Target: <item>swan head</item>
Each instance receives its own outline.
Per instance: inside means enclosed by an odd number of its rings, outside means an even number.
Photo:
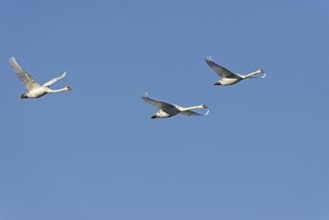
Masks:
[[[208,106],[204,104],[200,105],[203,107],[201,108],[208,108]]]
[[[20,96],[22,98],[20,99],[27,98],[29,97],[25,94],[23,94]]]
[[[213,86],[222,85],[220,81],[219,81],[213,84],[215,85]]]
[[[65,88],[70,91],[71,89],[72,91],[72,88],[68,86],[68,87]]]
[[[259,69],[258,72],[261,73],[265,73],[265,70],[263,69]]]

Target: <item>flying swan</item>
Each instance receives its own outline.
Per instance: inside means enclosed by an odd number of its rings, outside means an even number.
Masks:
[[[211,56],[208,56],[205,60],[211,69],[212,69],[222,78],[213,85],[223,85],[227,86],[228,85],[232,85],[237,83],[241,81],[241,80],[253,78],[262,79],[266,77],[266,74],[264,70],[263,69],[259,69],[256,71],[246,75],[238,74],[233,73],[227,69],[217,64],[212,60]],[[264,73],[264,75],[260,77],[255,77],[256,74],[261,74],[259,73]]]
[[[48,93],[55,93],[67,91],[72,90],[72,88],[70,87],[65,87],[61,89],[55,90],[50,89],[49,86],[50,86],[61,79],[65,77],[66,73],[65,71],[61,76],[54,78],[51,80],[42,85],[41,85],[36,81],[32,78],[32,76],[27,73],[17,62],[14,56],[9,59],[9,62],[19,80],[24,84],[28,91],[28,93],[23,94],[22,93],[21,98],[38,98],[43,96],[47,94]]]
[[[145,95],[141,97],[144,101],[160,109],[158,112],[151,116],[151,119],[162,118],[166,118],[174,116],[178,114],[180,114],[188,116],[207,116],[209,112],[209,110],[204,114],[202,114],[192,111],[194,109],[201,109],[208,108],[207,106],[203,104],[201,105],[189,107],[183,107],[175,104],[171,104],[166,102],[155,100],[149,97],[147,93],[145,93]]]

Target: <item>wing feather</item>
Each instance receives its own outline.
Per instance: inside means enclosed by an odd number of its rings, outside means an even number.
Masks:
[[[205,60],[205,61],[212,70],[213,68],[213,72],[214,71],[222,78],[228,78],[236,76],[237,75],[233,73],[224,67],[221,66],[216,63],[212,60],[211,56],[208,56]]]
[[[22,82],[27,89],[29,91],[33,90],[37,88],[40,88],[41,86],[37,81],[33,79],[33,77],[26,72],[17,62],[14,56],[9,59],[9,62],[19,80]]]
[[[159,100],[155,100],[149,97],[147,93],[143,96],[142,95],[142,99],[146,102],[160,109],[166,109],[170,108],[175,107],[175,106],[166,102],[160,101]]]
[[[61,76],[54,78],[44,84],[43,86],[48,87],[55,83],[56,82],[62,79],[66,76],[66,72],[64,72]]]
[[[185,111],[183,111],[179,113],[187,116],[207,116],[209,112],[209,110],[204,114],[202,114],[189,110]]]

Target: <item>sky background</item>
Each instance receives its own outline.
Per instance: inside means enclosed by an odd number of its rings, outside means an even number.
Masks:
[[[329,2],[325,0],[302,1],[220,0],[184,1],[170,0],[163,1],[139,0],[83,1],[0,0],[0,30],[1,36],[0,65],[0,90],[2,101],[0,108],[0,220],[88,220],[127,219],[146,220],[188,219],[227,220],[325,220],[329,219],[328,100]],[[51,87],[55,89],[70,85],[74,91],[44,96],[40,99],[20,100],[20,94],[27,92],[8,65],[8,58],[14,55],[19,64],[41,84],[67,71],[67,76]],[[151,97],[185,106],[207,104],[211,113],[206,117],[194,117],[178,116],[167,119],[149,119],[158,110],[140,98],[146,90]],[[267,73],[267,79],[244,81],[230,87],[216,87],[212,85],[220,78],[202,60],[209,55],[218,63],[237,73],[248,73],[263,67]]]

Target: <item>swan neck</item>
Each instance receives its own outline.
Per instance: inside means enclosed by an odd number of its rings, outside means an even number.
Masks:
[[[199,106],[184,107],[182,107],[182,111],[186,111],[196,109],[200,109],[204,107],[201,105],[197,105]]]
[[[67,91],[67,90],[66,86],[65,88],[55,90],[48,88],[48,91],[46,92],[51,93],[55,93]]]
[[[258,69],[257,71],[252,72],[249,74],[255,74],[260,73]]]

